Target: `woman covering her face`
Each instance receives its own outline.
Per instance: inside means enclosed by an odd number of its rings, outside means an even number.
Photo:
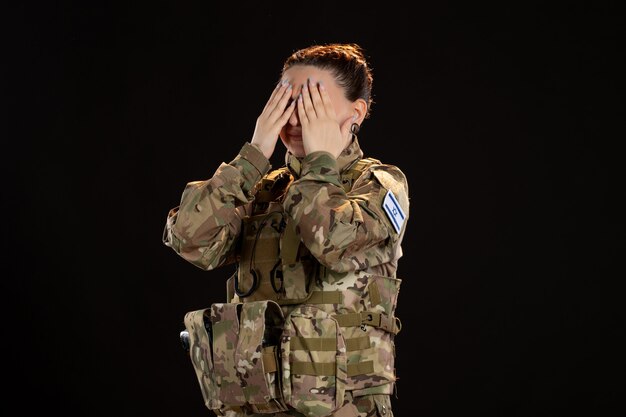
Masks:
[[[357,136],[365,120],[371,116],[373,77],[361,46],[354,44],[312,45],[297,51],[285,60],[280,78],[259,115],[251,138],[231,161],[220,164],[211,178],[187,183],[178,206],[169,210],[162,242],[187,261],[206,271],[232,264],[237,268],[228,281],[226,297],[215,298],[209,307],[186,313],[181,337],[195,369],[206,406],[217,415],[240,416],[393,416],[390,398],[396,383],[394,338],[402,326],[395,313],[401,280],[396,274],[409,212],[408,183],[401,169],[364,153]],[[274,168],[269,164],[279,138],[286,149],[284,166]]]

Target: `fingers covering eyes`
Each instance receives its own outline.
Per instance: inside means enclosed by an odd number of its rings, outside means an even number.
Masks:
[[[308,117],[315,117],[317,116],[315,108],[312,101],[311,92],[309,87],[308,82],[302,86],[302,99],[305,111]]]
[[[309,80],[309,88],[312,105],[318,117],[326,116],[325,106],[320,93],[321,83],[316,84]]]

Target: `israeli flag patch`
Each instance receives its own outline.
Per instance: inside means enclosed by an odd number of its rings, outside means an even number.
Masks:
[[[383,207],[393,226],[397,233],[399,234],[405,221],[406,217],[393,193],[389,190],[386,195],[383,202]]]

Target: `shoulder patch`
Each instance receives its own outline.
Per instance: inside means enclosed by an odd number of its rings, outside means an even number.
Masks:
[[[393,226],[397,233],[399,234],[406,219],[406,216],[401,207],[399,203],[391,190],[389,190],[385,196],[383,203],[383,207]]]
[[[376,169],[372,172],[378,181],[386,191],[385,197],[382,202],[382,208],[385,212],[396,232],[400,234],[408,216],[409,205],[408,192],[405,175],[395,167],[390,170],[386,169]]]

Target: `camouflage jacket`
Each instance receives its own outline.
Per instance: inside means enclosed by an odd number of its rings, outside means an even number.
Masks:
[[[314,152],[300,159],[287,152],[284,167],[272,169],[269,160],[253,145],[245,143],[237,157],[229,163],[222,163],[210,179],[187,183],[178,206],[169,211],[162,240],[185,260],[205,270],[236,263],[239,269],[229,281],[228,304],[215,304],[200,315],[209,315],[216,328],[221,328],[220,320],[235,315],[227,306],[253,302],[263,303],[262,311],[276,310],[267,306],[267,300],[278,303],[284,320],[278,358],[283,376],[281,400],[308,415],[328,415],[321,405],[338,401],[340,390],[350,390],[355,395],[392,393],[396,379],[394,337],[401,328],[395,312],[401,280],[396,274],[402,251],[401,245],[409,215],[408,183],[400,168],[364,156],[356,137],[337,159],[325,152]],[[260,392],[244,379],[251,376],[235,366],[215,363],[215,357],[194,362],[209,408],[217,410],[226,406],[253,406],[253,411],[266,412],[256,399]],[[225,387],[229,381],[242,388],[240,393],[227,398],[213,392],[216,386]],[[236,346],[245,331],[243,324],[239,332],[223,346]],[[259,334],[259,349],[248,346],[247,351],[266,353]],[[211,375],[201,369],[208,362],[216,370]],[[186,322],[188,329],[196,331],[191,314]],[[337,352],[324,360],[323,354],[334,348]],[[217,348],[211,341],[212,347],[204,346],[215,355]],[[325,386],[331,374],[336,377],[330,386]],[[267,387],[264,397],[275,397]],[[339,367],[339,351],[345,365]],[[329,339],[340,341],[330,347]],[[299,339],[289,345],[284,340]],[[249,324],[259,318],[249,318]]]

